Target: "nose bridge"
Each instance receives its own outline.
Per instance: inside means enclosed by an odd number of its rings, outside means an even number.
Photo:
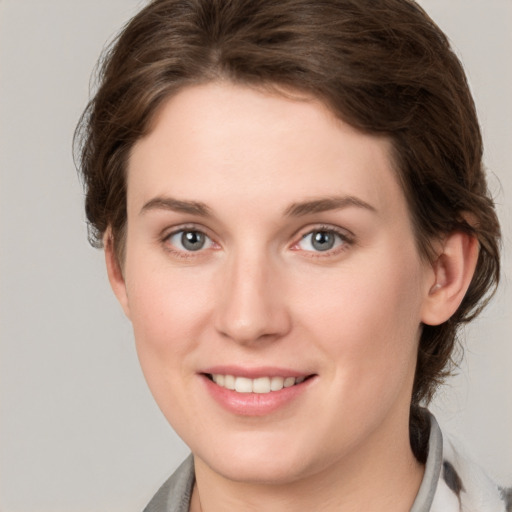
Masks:
[[[240,343],[248,343],[264,338],[276,338],[286,333],[289,327],[289,320],[284,297],[279,291],[279,271],[276,264],[265,251],[258,251],[248,248],[248,250],[241,250],[231,255],[226,263],[222,286],[223,291],[221,299],[218,304],[217,317],[217,329],[224,335]]]

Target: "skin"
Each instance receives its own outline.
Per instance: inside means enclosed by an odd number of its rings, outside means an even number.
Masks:
[[[471,279],[477,253],[476,241],[457,232],[439,242],[439,258],[431,264],[418,254],[403,192],[395,176],[389,140],[361,133],[336,118],[315,99],[288,97],[221,82],[186,88],[171,99],[160,110],[151,132],[134,145],[128,167],[127,207],[128,213],[125,261],[118,265],[108,231],[105,236],[108,273],[114,290],[133,325],[139,358],[149,387],[166,418],[191,449],[195,457],[196,481],[191,510],[215,511],[246,510],[286,511],[303,510],[410,510],[424,471],[411,452],[408,437],[408,417],[421,324],[444,322],[457,308]],[[203,370],[214,365],[233,365],[244,368],[278,366],[314,376],[298,398],[263,416],[242,416],[225,409],[206,391]],[[183,229],[207,235],[202,250],[188,252],[180,242]],[[332,249],[320,252],[310,243],[314,229],[329,233],[336,241]],[[308,213],[295,205],[317,201]],[[323,200],[337,198],[331,205]]]

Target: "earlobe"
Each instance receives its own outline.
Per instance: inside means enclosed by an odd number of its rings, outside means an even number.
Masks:
[[[425,299],[422,310],[422,323],[429,325],[438,325],[449,319],[457,310],[464,297],[473,277],[478,259],[479,247],[478,241],[475,237],[463,232],[453,232],[445,239],[439,254],[433,266],[435,280],[431,285],[428,291],[428,295]]]
[[[109,281],[112,289],[123,309],[127,317],[130,318],[129,304],[124,275],[114,248],[114,243],[110,228],[105,233],[103,239],[105,259]]]

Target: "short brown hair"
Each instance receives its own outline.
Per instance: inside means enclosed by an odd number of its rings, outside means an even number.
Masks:
[[[423,326],[411,404],[430,400],[439,382],[448,374],[459,325],[472,319],[485,304],[499,280],[499,225],[487,187],[482,164],[482,140],[474,105],[463,70],[445,35],[413,0],[154,0],[129,22],[104,57],[99,70],[99,88],[83,115],[76,134],[80,170],[86,189],[86,210],[92,243],[100,247],[105,230],[110,227],[118,256],[122,251],[126,213],[126,162],[133,144],[150,130],[151,121],[163,102],[185,86],[221,80],[265,88],[272,87],[302,91],[323,101],[338,117],[366,133],[385,134],[392,142],[397,170],[408,204],[419,250],[425,258],[432,259],[431,241],[457,229],[478,238],[480,250],[476,271],[465,298],[454,316],[440,326]]]

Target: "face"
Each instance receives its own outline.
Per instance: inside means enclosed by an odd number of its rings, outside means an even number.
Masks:
[[[320,471],[407,434],[407,422],[424,301],[432,282],[432,273],[417,251],[403,193],[397,181],[387,139],[363,134],[333,117],[323,105],[311,99],[294,99],[228,84],[211,84],[187,88],[165,103],[150,134],[134,145],[128,167],[126,252],[122,277],[113,286],[133,325],[138,353],[147,382],[164,415],[197,457],[220,475],[248,481],[290,481]]]

